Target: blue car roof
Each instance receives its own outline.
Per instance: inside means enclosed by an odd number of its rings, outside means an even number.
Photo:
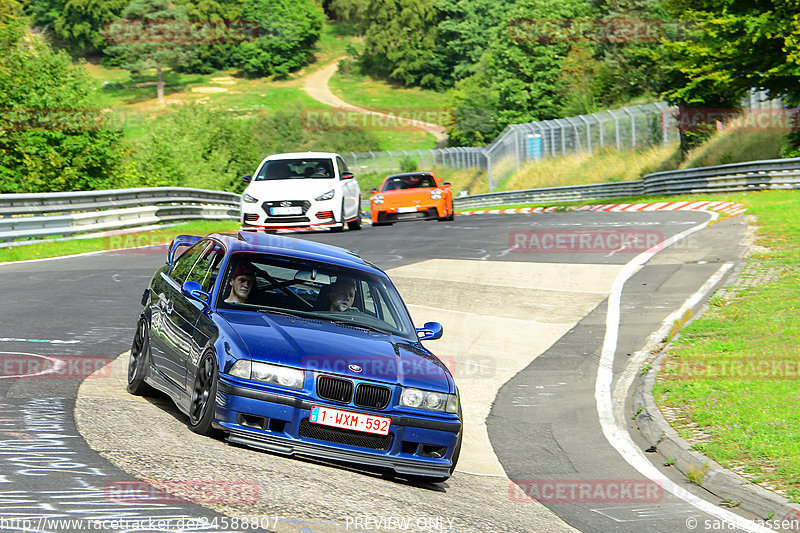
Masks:
[[[386,276],[382,270],[371,262],[365,260],[353,251],[334,246],[296,238],[253,232],[241,231],[236,234],[211,234],[225,243],[229,253],[238,252],[251,252],[268,253],[304,259],[319,260],[347,267],[370,271]]]

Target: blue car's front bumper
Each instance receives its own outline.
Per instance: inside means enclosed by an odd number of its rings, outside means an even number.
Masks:
[[[216,425],[230,433],[230,441],[285,455],[302,455],[389,468],[400,474],[445,478],[451,474],[453,455],[460,437],[461,423],[454,414],[450,419],[411,416],[391,412],[391,408],[385,410],[368,412],[349,405],[341,405],[321,400],[271,392],[228,380],[220,374],[216,404]],[[389,434],[385,436],[313,424],[308,421],[312,405],[322,405],[342,410],[392,418]]]

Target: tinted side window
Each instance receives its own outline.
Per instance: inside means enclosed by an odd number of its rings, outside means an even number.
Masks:
[[[222,260],[224,256],[224,251],[221,245],[212,241],[206,248],[186,279],[200,283],[205,292],[210,292],[218,274]]]
[[[343,159],[341,157],[337,157],[336,160],[339,173],[340,177],[340,179],[344,172],[349,172],[349,170]]]
[[[183,284],[188,274],[191,270],[197,260],[206,248],[208,244],[208,240],[201,240],[194,245],[185,252],[174,262],[169,274],[179,285]]]

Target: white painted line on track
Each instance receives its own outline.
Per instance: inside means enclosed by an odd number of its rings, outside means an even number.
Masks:
[[[701,511],[716,518],[737,529],[761,533],[771,532],[772,530],[712,504],[696,496],[672,481],[656,468],[635,444],[623,425],[618,425],[615,417],[612,398],[613,366],[618,339],[620,320],[620,304],[623,287],[627,280],[659,251],[704,228],[718,217],[717,213],[709,212],[709,220],[671,237],[662,243],[640,254],[627,263],[614,280],[608,302],[608,308],[606,320],[606,330],[596,382],[595,396],[600,424],[607,440],[629,464],[645,477],[661,484],[665,490]]]
[[[0,342],[20,342],[41,343],[64,344],[75,344],[81,342],[78,340],[67,340],[45,339],[34,339],[14,338],[10,338],[0,337]]]

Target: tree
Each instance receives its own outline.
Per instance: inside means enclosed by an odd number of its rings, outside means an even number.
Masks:
[[[781,0],[728,0],[724,2],[711,2],[707,0],[669,0],[666,5],[685,30],[685,38],[666,44],[661,61],[665,74],[665,97],[685,110],[725,108],[735,111],[750,88],[764,88],[773,97],[782,97],[792,106],[800,105],[800,51],[800,3]],[[700,128],[700,131],[682,131],[682,147],[685,151],[701,139],[711,127]]]
[[[435,0],[370,0],[363,19],[369,24],[365,31],[364,48],[360,61],[363,69],[369,72],[388,77],[406,85],[419,85],[425,87],[435,87],[441,84],[441,73],[436,67],[435,47],[437,40],[437,31],[438,13]]]
[[[509,124],[554,118],[560,115],[562,98],[560,90],[562,66],[571,46],[571,40],[563,35],[561,21],[577,21],[589,19],[593,12],[583,0],[570,0],[554,3],[543,0],[519,0],[507,13],[505,23],[496,27],[480,65],[474,74],[456,85],[457,100],[468,106],[460,113],[458,103],[454,101],[455,120],[448,130],[453,145],[477,137],[469,132],[474,122],[481,125],[480,136],[488,141]],[[478,118],[469,115],[470,108],[478,112]]]
[[[331,0],[329,4],[329,9],[333,18],[342,22],[353,24],[363,28],[365,24],[365,13],[370,0]]]
[[[105,51],[110,54],[122,56],[124,66],[133,72],[139,72],[144,69],[155,67],[157,72],[157,97],[159,102],[164,102],[164,85],[162,69],[166,66],[175,68],[188,62],[191,51],[186,39],[189,18],[186,8],[172,4],[170,0],[134,0],[122,11],[122,18],[115,21],[109,28],[109,38],[117,42]]]
[[[143,137],[138,143],[134,159],[136,167],[144,178],[144,186],[179,186],[227,190],[238,190],[243,174],[252,173],[254,166],[259,159],[258,146],[249,124],[241,120],[231,120],[230,114],[224,111],[210,109],[202,105],[184,105],[154,120]]]
[[[561,114],[565,116],[574,116],[593,113],[598,110],[600,87],[598,87],[598,76],[603,65],[594,58],[588,45],[580,43],[572,46],[562,65],[562,69],[559,75],[559,81],[562,88],[563,99],[561,105]]]
[[[48,19],[52,17],[52,26],[56,36],[67,41],[72,49],[95,50],[101,50],[108,45],[106,38],[106,27],[113,21],[118,18],[131,0],[38,0],[33,4],[40,7],[36,22],[46,24]]]
[[[187,10],[190,21],[201,28],[208,28],[212,31],[216,28],[225,28],[228,23],[228,29],[220,39],[193,43],[192,52],[183,63],[174,66],[175,70],[208,74],[218,70],[230,68],[235,66],[235,55],[240,42],[244,39],[257,37],[254,33],[255,28],[242,23],[242,2],[238,0],[181,0],[177,2]],[[234,31],[238,27],[244,28],[240,31]]]
[[[62,52],[54,53],[46,43],[27,30],[27,20],[6,9],[8,0],[0,0],[0,99],[3,109],[0,119],[0,192],[44,192],[109,188],[133,177],[125,163],[125,151],[120,130],[109,127],[100,110],[91,103],[92,88],[84,69],[73,65],[70,57]]]
[[[438,70],[443,86],[447,87],[475,73],[480,59],[499,29],[504,32],[508,21],[507,14],[509,9],[513,7],[514,2],[497,2],[493,0],[440,0],[437,2],[438,18],[435,53],[436,57],[435,66]]]
[[[320,5],[314,0],[245,0],[242,13],[243,19],[257,22],[260,28],[260,35],[258,39],[241,43],[236,54],[238,63],[246,75],[254,77],[272,75],[283,77],[307,64],[312,55],[312,50],[321,35],[324,13]]]

